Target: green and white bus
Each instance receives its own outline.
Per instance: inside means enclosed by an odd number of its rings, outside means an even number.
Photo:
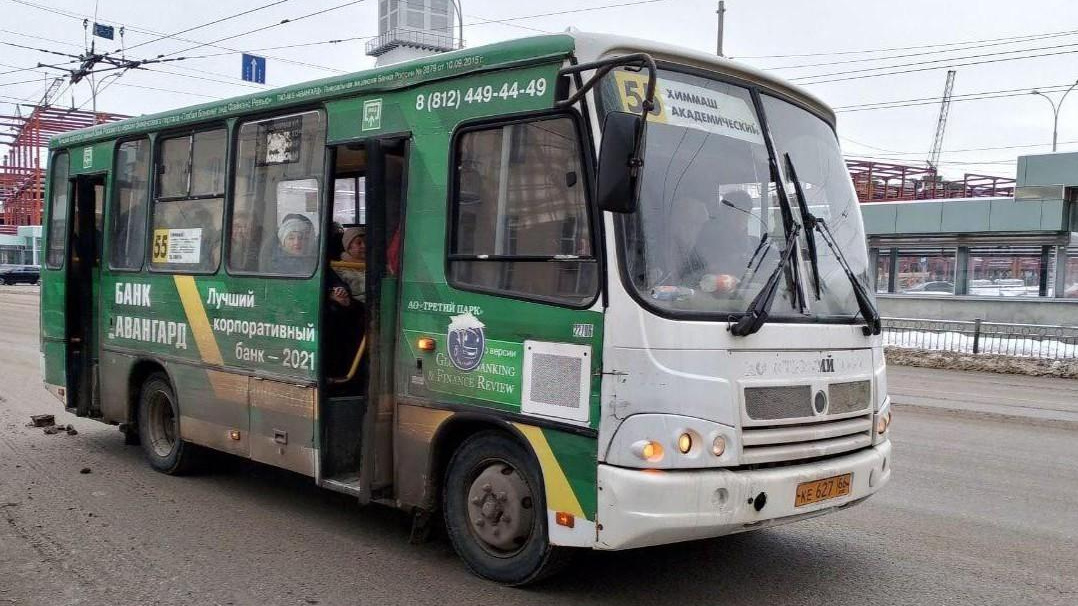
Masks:
[[[52,139],[41,299],[41,354],[43,382],[72,412],[119,426],[129,443],[140,443],[153,468],[174,475],[192,470],[209,448],[309,475],[320,486],[409,511],[417,538],[441,515],[454,547],[473,572],[503,584],[525,584],[556,570],[573,548],[616,550],[725,535],[817,516],[861,502],[890,480],[890,412],[861,213],[837,143],[834,114],[820,100],[769,75],[713,56],[646,41],[573,32],[493,44],[73,132]]]

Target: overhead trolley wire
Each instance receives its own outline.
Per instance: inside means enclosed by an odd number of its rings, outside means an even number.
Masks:
[[[207,46],[211,46],[221,42],[245,36],[305,19],[321,15],[333,11],[362,3],[367,0],[350,0],[350,1],[324,9],[289,19],[284,19],[280,22],[256,28],[227,36],[208,42],[200,43],[182,50],[164,54],[163,57],[168,57]]]
[[[974,61],[965,63],[954,63],[963,60],[1043,50],[1078,47],[1078,42],[1037,48],[1006,51],[969,56],[930,60],[870,68],[866,68],[795,77],[789,79],[796,82],[808,80],[815,80],[811,84],[875,77],[953,67],[983,64],[1047,56],[1075,53],[1078,49],[1018,57],[1007,57]],[[942,63],[945,65],[926,68],[895,71],[878,74],[865,74],[867,72]],[[819,80],[833,76],[847,75],[849,74],[862,74],[858,76]]]
[[[1061,92],[1069,88],[1071,84],[1063,84],[1009,89],[1005,89],[994,91],[985,91],[951,96],[953,101],[974,101],[992,99],[1028,96],[1033,88],[1043,92]],[[831,109],[837,113],[842,113],[911,107],[927,105],[938,105],[940,101],[940,96],[909,99],[858,104],[843,106],[836,106]]]
[[[844,60],[780,66],[766,66],[766,70],[777,70],[798,69],[812,67],[821,67],[857,63],[876,62],[897,59],[966,51],[976,49],[1010,45],[1030,41],[1071,36],[1078,34],[1078,29],[1064,32],[1041,35],[1018,41],[992,42],[960,48],[946,49],[886,56]],[[1010,52],[1022,52],[1020,49]],[[1029,50],[1040,50],[1038,49],[1025,49]]]
[[[292,1],[293,0],[277,0],[257,7],[223,17],[169,34],[164,34],[155,39],[147,40],[123,49],[117,49],[114,53],[119,52],[123,50],[124,52],[165,39],[176,39],[176,36],[207,27],[256,12]]]
[[[90,17],[90,15],[73,13],[34,3],[27,0],[7,0],[9,1],[80,21]],[[271,56],[267,55],[266,58],[290,64],[346,74],[346,70],[326,66],[277,56]],[[99,19],[98,22],[110,23],[122,26],[129,30],[142,34],[161,37],[168,34],[134,25],[131,25],[105,19]],[[207,45],[237,53],[246,52],[241,50],[211,43]],[[172,39],[193,44],[203,44],[198,41],[173,35]]]
[[[870,49],[818,52],[811,53],[793,54],[742,56],[729,57],[740,60],[749,59],[787,58],[811,57],[840,55],[861,54],[934,48],[945,46],[958,46],[997,41],[1023,41],[1040,37],[1068,33],[1062,31],[1037,34],[1029,34],[1011,37],[997,37],[973,40],[908,46]]]

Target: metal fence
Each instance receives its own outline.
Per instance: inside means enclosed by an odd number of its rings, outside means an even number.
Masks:
[[[1052,360],[1078,360],[1078,326],[1033,325],[985,322],[980,319],[969,321],[952,321],[900,318],[884,318],[882,322],[885,345],[895,347],[947,351],[970,354],[992,354]]]

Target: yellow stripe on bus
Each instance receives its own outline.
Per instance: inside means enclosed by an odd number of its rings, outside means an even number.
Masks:
[[[186,276],[176,275],[174,279],[182,304],[202,360],[207,363],[219,365],[223,365],[223,359],[212,331],[211,325],[201,299],[193,276]]]
[[[546,490],[546,508],[550,510],[570,513],[581,519],[587,519],[573,490],[569,483],[564,471],[554,455],[549,444],[540,428],[533,426],[513,423],[528,440],[540,463]]]

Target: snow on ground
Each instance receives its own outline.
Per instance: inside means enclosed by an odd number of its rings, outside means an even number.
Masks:
[[[1078,342],[1044,338],[1046,339],[1000,337],[982,334],[979,340],[979,353],[1062,360],[1067,359],[1078,359]],[[885,346],[926,350],[948,351],[962,353],[973,353],[973,335],[956,332],[933,332],[901,329],[895,330],[885,329],[883,334]]]

